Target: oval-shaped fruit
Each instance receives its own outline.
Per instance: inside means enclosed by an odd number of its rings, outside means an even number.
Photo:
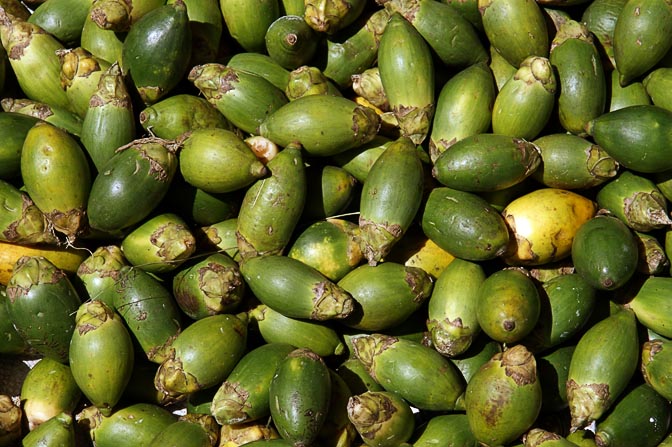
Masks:
[[[285,359],[296,347],[286,343],[275,343],[271,342],[260,346],[246,353],[239,361],[223,383],[219,387],[212,399],[211,412],[219,424],[239,424],[260,419],[270,415],[269,390],[272,379],[281,361]]]
[[[457,400],[464,392],[465,382],[458,369],[448,359],[432,348],[411,340],[380,334],[354,336],[352,342],[355,356],[364,364],[371,377],[386,390],[398,393],[412,405],[420,409],[442,411],[449,411],[455,409]]]
[[[130,379],[134,364],[134,352],[132,339],[123,321],[114,310],[101,301],[94,301],[83,303],[77,313],[76,327],[71,340],[69,352],[69,364],[75,381],[89,401],[98,408],[103,416],[109,416],[119,401]]]
[[[532,331],[538,320],[540,312],[540,302],[539,293],[533,279],[523,270],[519,268],[508,268],[497,271],[486,278],[479,289],[476,310],[477,319],[480,327],[491,338],[502,343],[513,343],[519,341]]]
[[[513,441],[529,429],[536,419],[540,411],[542,394],[541,386],[537,376],[536,361],[534,355],[527,350],[524,345],[515,345],[500,354],[496,354],[476,372],[467,385],[465,393],[465,406],[470,428],[477,440],[488,446],[505,445]]]
[[[422,228],[426,235],[440,247],[456,257],[474,261],[479,261],[493,259],[504,253],[509,242],[509,230],[502,216],[482,198],[473,193],[460,191],[446,187],[436,187],[429,194],[422,216]]]
[[[7,298],[6,303],[9,315],[15,328],[23,340],[40,354],[64,363],[67,362],[70,340],[75,329],[75,315],[81,303],[80,299],[66,272],[58,268],[46,258],[39,256],[24,256],[17,261],[6,289]]]
[[[512,233],[512,237],[506,251],[503,256],[506,262],[515,265],[541,265],[551,262],[562,260],[570,255],[574,239],[580,227],[594,216],[597,211],[596,203],[584,196],[574,192],[556,188],[540,188],[516,198],[505,207],[502,214]]]
[[[628,303],[628,307],[632,310],[640,323],[649,329],[664,337],[668,338],[672,337],[672,307],[666,298],[670,292],[672,285],[672,279],[662,276],[653,276],[646,278],[633,297]]]
[[[84,216],[91,185],[91,173],[85,153],[75,138],[66,132],[46,122],[38,122],[28,132],[24,141],[21,158],[21,175],[27,192],[38,207],[57,230],[65,234],[68,239],[73,240],[83,229],[85,220]]]
[[[479,134],[463,138],[451,146],[449,151],[445,151],[435,160],[431,175],[442,184],[451,188],[471,192],[495,191],[510,187],[521,182],[535,171],[541,163],[539,151],[534,144],[523,139],[500,134]]]
[[[571,190],[588,188],[602,184],[617,175],[620,164],[608,154],[604,149],[582,137],[567,133],[554,133],[541,136],[532,142],[540,149],[542,164],[532,173],[532,177],[548,187]]]
[[[193,323],[177,335],[170,346],[169,355],[159,366],[156,372],[154,383],[156,389],[160,391],[169,399],[179,400],[196,391],[221,384],[244,354],[247,342],[247,319],[245,315],[220,314],[203,318]]]
[[[315,269],[295,259],[279,255],[269,256],[252,257],[244,261],[241,266],[241,272],[251,290],[262,303],[289,317],[322,320],[345,318],[352,313],[355,303],[350,294],[341,287],[329,280]]]
[[[138,92],[143,102],[148,105],[156,102],[175,88],[185,74],[189,66],[191,50],[191,32],[186,5],[180,0],[157,7],[148,12],[132,25],[123,41],[122,56],[121,60],[123,72],[129,76]]]
[[[623,309],[599,321],[590,327],[581,337],[572,356],[566,385],[572,429],[584,428],[602,416],[625,389],[637,367],[639,355],[639,345],[635,315],[629,309]]]
[[[359,266],[344,276],[337,284],[350,294],[354,300],[354,311],[346,318],[340,322],[349,327],[366,331],[384,331],[395,327],[408,319],[431,295],[433,284],[431,277],[422,269],[387,261],[374,266],[368,265]]]
[[[672,160],[668,156],[667,149],[672,143],[672,111],[653,105],[640,105],[627,107],[603,114],[590,121],[586,125],[586,131],[594,140],[601,147],[624,167],[641,173],[655,173],[664,171],[672,168]]]
[[[575,269],[590,285],[600,290],[613,290],[623,286],[633,275],[637,268],[639,253],[636,240],[631,230],[617,217],[609,215],[599,215],[580,225],[572,243],[571,254]]]
[[[438,351],[447,356],[452,357],[463,353],[471,346],[474,339],[481,331],[477,318],[478,294],[481,287],[486,278],[485,272],[480,264],[460,259],[455,259],[446,267],[437,279],[428,303],[428,313],[427,328],[430,333],[433,345]]]
[[[376,160],[368,174],[361,192],[359,222],[360,233],[359,235],[362,252],[370,265],[375,265],[387,255],[397,241],[401,239],[412,223],[420,207],[423,191],[424,170],[415,145],[409,138],[401,137],[389,145]]]
[[[668,400],[659,394],[647,384],[639,384],[628,391],[616,402],[610,410],[596,426],[595,437],[596,442],[599,447],[622,447],[633,445],[644,447],[656,447],[667,433],[670,425],[670,418],[672,414],[672,408]]]
[[[331,396],[331,378],[329,370],[321,357],[307,349],[299,348],[289,353],[279,364],[271,381],[269,389],[270,414],[282,438],[288,441],[293,445],[309,445],[314,441],[325,422]]]

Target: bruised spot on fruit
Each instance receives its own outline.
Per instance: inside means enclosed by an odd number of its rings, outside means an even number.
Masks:
[[[91,323],[88,323],[84,324],[78,325],[77,330],[79,335],[81,336],[86,334],[96,329],[98,326]]]
[[[373,363],[376,357],[381,354],[399,340],[398,338],[381,334],[373,334],[369,335],[353,337],[352,342],[355,356],[362,362],[370,376],[376,381],[376,375],[373,367]]]
[[[216,412],[226,411],[227,416],[226,420],[234,423],[246,421],[249,417],[248,411],[252,408],[249,402],[250,391],[242,387],[239,382],[231,382],[225,381],[219,391],[220,395]]]
[[[611,403],[611,398],[608,384],[598,384],[594,383],[586,384],[580,384],[570,378],[566,384],[567,396],[571,417],[571,426],[573,430],[585,427],[595,420],[602,416]]]
[[[175,299],[187,314],[194,314],[198,312],[199,306],[199,302],[195,296],[183,288],[178,286],[175,291]]]
[[[531,352],[523,345],[517,345],[499,354],[495,355],[501,359],[501,364],[504,368],[505,374],[513,380],[518,386],[522,386],[532,384],[537,381],[537,370],[535,358]]]

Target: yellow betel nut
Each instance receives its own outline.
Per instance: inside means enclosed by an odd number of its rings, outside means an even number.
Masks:
[[[506,206],[502,213],[512,233],[509,244],[503,258],[510,265],[540,265],[563,259],[571,254],[572,241],[579,227],[594,216],[597,211],[596,203],[585,197],[567,190],[552,188],[543,188],[524,195],[514,200]]]

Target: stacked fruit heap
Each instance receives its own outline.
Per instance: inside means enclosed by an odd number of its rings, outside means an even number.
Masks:
[[[671,446],[672,382],[672,222],[667,209],[672,193],[672,5],[666,0],[52,0],[39,3],[0,0],[0,374],[0,446],[290,446],[294,447],[563,446]]]

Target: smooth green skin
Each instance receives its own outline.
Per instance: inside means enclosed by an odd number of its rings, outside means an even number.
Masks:
[[[441,353],[450,357],[462,354],[470,347],[474,339],[481,331],[476,314],[478,299],[478,292],[486,277],[483,267],[476,263],[460,259],[454,259],[443,271],[435,282],[428,304],[428,315],[427,328],[430,332],[434,347]]]
[[[307,349],[298,349],[293,351],[280,362],[271,381],[269,389],[270,414],[281,437],[295,445],[310,445],[316,438],[325,421],[328,412],[332,386],[329,369],[321,358]]]
[[[204,98],[190,94],[184,93],[171,95],[140,111],[138,118],[141,125],[145,130],[151,130],[157,137],[168,139],[174,139],[187,132],[207,128],[216,128],[232,130],[232,126],[221,113]]]
[[[641,105],[628,107],[604,114],[589,122],[586,129],[589,135],[606,151],[624,167],[642,173],[657,173],[672,169],[672,161],[667,153],[667,149],[672,143],[672,111],[653,105]]]
[[[571,442],[575,443],[577,446],[584,447],[597,447],[594,438],[594,432],[588,429],[579,429],[574,432],[569,434],[566,439]]]
[[[303,211],[307,191],[305,170],[301,150],[295,146],[286,147],[267,164],[271,176],[258,180],[248,188],[244,196],[237,219],[236,233],[238,250],[243,259],[252,256],[281,253],[288,244]]]
[[[102,414],[109,416],[119,401],[131,377],[134,364],[134,348],[131,336],[120,316],[104,303],[97,301],[88,301],[80,307],[77,313],[77,324],[71,340],[69,352],[69,364],[75,383],[91,403],[100,409]]]
[[[129,75],[143,102],[148,105],[156,102],[167,95],[181,80],[189,67],[191,48],[191,33],[186,6],[180,3],[162,5],[148,12],[132,25],[124,40],[122,50],[122,67],[125,74]]]
[[[558,412],[567,408],[568,404],[566,390],[566,382],[568,375],[571,359],[576,347],[575,345],[566,345],[554,349],[537,355],[537,367],[538,375],[542,390],[542,403],[541,412],[547,413]]]
[[[667,0],[634,0],[626,3],[618,17],[613,31],[613,45],[615,65],[621,75],[620,83],[624,86],[628,84],[638,77],[646,73],[658,63],[672,46],[672,6]]]
[[[341,212],[345,210],[352,201],[356,193],[357,180],[349,173],[344,169],[336,166],[327,165],[313,168],[308,167],[307,172],[307,195],[302,220],[313,221],[317,220],[319,221],[336,216]]]
[[[269,25],[265,35],[265,46],[267,54],[281,66],[288,70],[293,70],[301,66],[309,63],[318,49],[318,39],[315,31],[302,16],[288,15],[284,15],[279,17]]]
[[[599,321],[592,326],[580,337],[570,363],[567,381],[567,395],[572,421],[572,428],[583,428],[601,417],[626,388],[637,368],[639,355],[639,344],[635,316],[632,311],[624,309]]]
[[[672,395],[672,382],[670,379],[672,375],[671,365],[670,361],[672,353],[672,342],[664,340],[647,340],[642,347],[642,360],[641,371],[646,382],[659,394],[668,400]]]
[[[81,303],[80,298],[65,272],[58,269],[46,258],[38,257],[22,257],[16,264],[7,286],[6,293],[8,298],[6,302],[7,310],[16,330],[29,346],[44,356],[52,358],[63,363],[67,362],[70,340],[75,327],[75,314]]]
[[[246,350],[247,336],[247,320],[232,314],[219,314],[203,318],[193,323],[179,333],[170,346],[171,356],[160,365],[155,376],[155,387],[169,396],[180,396],[221,384],[233,369]]]
[[[647,384],[642,384],[635,387],[621,397],[606,416],[597,424],[595,435],[596,439],[600,446],[609,447],[624,447],[634,445],[645,447],[656,447],[668,432],[672,410],[668,401]]]
[[[219,46],[223,30],[223,19],[218,0],[185,0],[189,19],[192,37],[192,44],[190,66],[200,64],[217,59]],[[172,4],[178,0],[168,0],[167,3]]]
[[[491,123],[492,111],[496,96],[496,86],[492,72],[485,63],[477,63],[461,70],[448,80],[441,89],[437,101],[429,142],[429,150],[432,161],[436,161],[439,155],[458,141],[466,137],[483,133],[489,129]]]
[[[416,144],[421,144],[428,135],[435,109],[435,73],[432,56],[431,48],[423,37],[410,22],[397,13],[392,13],[381,38],[378,51],[378,65],[381,81],[392,111],[397,119],[401,135],[409,137]]]
[[[440,445],[447,447],[477,447],[480,445],[469,428],[468,421],[466,414],[459,413],[434,416],[424,425],[417,429],[414,438],[413,447],[432,447]]]
[[[450,361],[459,369],[463,376],[467,384],[476,372],[480,369],[480,367],[491,359],[493,355],[502,352],[502,345],[483,334],[476,338],[468,350],[458,356],[450,357]]]
[[[299,143],[308,154],[320,157],[332,156],[367,143],[373,139],[377,133],[380,121],[379,117],[370,109],[360,106],[352,100],[343,97],[328,95],[308,95],[287,103],[270,114],[260,125],[258,129],[259,134],[268,138],[280,146],[285,147],[292,143]]]
[[[633,230],[647,232],[665,227],[672,222],[667,215],[667,206],[666,199],[653,181],[646,177],[636,174],[631,171],[623,171],[620,175],[600,188],[596,196],[596,200],[599,207],[607,210],[620,219]]]
[[[139,140],[131,146],[117,153],[106,163],[92,182],[87,208],[89,223],[92,228],[107,232],[120,232],[146,218],[166,194],[177,169],[178,165],[177,157],[167,146],[166,140],[151,140],[145,141]]]
[[[336,165],[343,168],[361,183],[365,183],[366,179],[371,168],[377,159],[386,149],[390,145],[395,141],[381,135],[376,135],[371,141],[362,145],[334,155],[331,159]]]
[[[367,370],[365,365],[358,359],[354,357],[349,357],[336,367],[335,372],[339,375],[353,395],[361,394],[367,391],[384,391],[383,387],[373,379]]]
[[[423,194],[424,169],[415,146],[409,138],[401,137],[392,143],[387,148],[374,163],[362,188],[360,203],[359,226],[362,252],[372,266],[381,261],[409,228],[419,210]]]
[[[94,411],[93,418],[88,420],[90,424],[94,424],[90,430],[90,436],[97,446],[104,447],[110,447],[124,445],[149,445],[152,439],[176,421],[176,417],[166,409],[155,404],[143,403],[134,403],[117,410],[108,417],[103,417],[98,421]]]
[[[241,264],[241,272],[252,293],[263,303],[286,316],[292,318],[320,320],[335,318],[343,318],[351,313],[352,307],[352,299],[346,291],[335,283],[329,280],[315,269],[295,259],[280,255],[253,256]]]
[[[344,345],[338,332],[332,327],[319,322],[287,317],[265,305],[261,304],[250,311],[250,317],[255,320],[262,338],[268,343],[289,343],[298,348],[307,348],[324,358],[344,352]]]
[[[649,96],[654,105],[664,108],[668,110],[672,111],[672,68],[668,67],[661,67],[651,71],[642,81],[645,91]]]
[[[337,284],[351,294],[357,304],[352,314],[341,322],[348,327],[365,331],[385,331],[395,327],[410,317],[431,296],[433,285],[431,277],[422,269],[388,261],[375,266],[367,265],[362,265],[347,273]]]
[[[82,393],[74,378],[70,367],[48,357],[44,357],[29,370],[21,386],[21,399],[24,416],[31,426],[35,426],[63,412],[71,414],[80,400]]]
[[[257,420],[270,415],[269,391],[270,385],[276,370],[279,365],[296,347],[288,343],[266,341],[268,342],[246,353],[239,361],[224,382],[220,385],[212,399],[210,411],[219,424],[237,424]]]
[[[6,302],[7,298],[5,286],[0,286],[0,354],[7,354],[9,355],[27,353],[28,349],[28,345],[20,336],[17,330],[13,325]]]
[[[101,28],[91,19],[90,14],[87,14],[81,29],[80,43],[81,47],[87,50],[95,56],[112,64],[116,61],[121,61],[123,45],[123,36],[119,36],[115,31]]]
[[[259,126],[271,115],[289,102],[283,91],[264,78],[241,69],[237,69],[216,63],[208,63],[193,67],[189,73],[188,78],[201,92],[207,100],[219,110],[229,122],[246,133],[259,134]]]
[[[506,249],[509,239],[508,228],[502,216],[483,199],[472,193],[460,191],[446,187],[438,187],[433,189],[428,198],[422,216],[422,228],[426,235],[440,247],[457,257],[473,261],[479,261],[493,259],[502,254]]]
[[[379,334],[355,336],[352,340],[356,357],[364,363],[372,377],[387,391],[397,392],[413,406],[421,410],[436,411],[454,411],[458,399],[464,392],[465,382],[457,367],[437,351],[416,341]]]
[[[124,265],[119,271],[119,279],[114,291],[113,303],[115,309],[125,321],[130,331],[150,361],[161,363],[167,354],[165,345],[171,342],[181,329],[181,318],[179,309],[170,291],[160,282],[148,273],[140,269]]]
[[[418,31],[436,53],[441,61],[449,67],[467,67],[479,62],[485,62],[488,58],[487,52],[480,39],[477,31],[469,21],[455,8],[448,5],[444,2],[437,2],[425,0],[414,1],[394,0],[385,5],[391,11],[397,11],[407,19]]]
[[[533,280],[522,271],[517,269],[506,269],[495,272],[486,278],[479,289],[476,313],[479,325],[484,332],[491,338],[502,343],[514,343],[521,340],[532,331],[538,320],[540,313],[540,302],[539,293]]]
[[[672,337],[672,307],[667,297],[672,289],[672,280],[664,277],[651,277],[646,279],[633,298],[628,304],[641,324],[664,337]]]
[[[69,447],[75,447],[76,443],[73,417],[64,412],[46,421],[25,435],[21,442],[22,447],[58,446]]]
[[[245,0],[220,0],[219,2],[226,27],[233,38],[245,51],[252,52],[265,53],[265,35],[268,28],[276,19],[280,17],[280,5],[278,0],[263,0],[259,2],[249,2]]]
[[[449,150],[445,151],[435,160],[432,175],[442,184],[450,188],[471,192],[489,192],[507,188],[521,182],[535,171],[541,163],[541,157],[537,148],[531,143],[522,139],[501,134],[486,133],[466,137],[452,145]]]
[[[621,86],[619,81],[620,73],[616,70],[612,70],[609,76],[611,84],[610,90],[608,92],[608,111],[614,111],[625,107],[637,105],[647,105],[652,103],[652,99],[647,92],[643,82],[632,82],[625,86]]]
[[[118,64],[114,64],[103,72],[95,90],[89,96],[82,124],[81,140],[82,144],[90,156],[97,170],[100,170],[107,161],[114,156],[116,150],[132,141],[136,134],[135,117],[132,104],[132,99],[126,85]]]
[[[21,159],[21,174],[26,190],[38,208],[53,219],[56,228],[72,237],[79,229],[82,221],[76,216],[82,214],[90,194],[91,182],[91,174],[85,152],[74,137],[54,126],[45,122],[39,122],[29,130],[24,141]]]
[[[227,66],[237,70],[249,72],[265,79],[279,89],[284,91],[289,81],[289,75],[290,71],[284,68],[269,56],[265,54],[253,52],[240,52],[233,55],[227,62]]]
[[[0,115],[0,179],[5,180],[11,180],[21,175],[21,154],[24,141],[28,132],[40,119],[15,112],[2,112]]]
[[[604,112],[606,107],[607,83],[605,72],[597,49],[590,37],[580,37],[580,33],[584,33],[588,30],[583,24],[570,20],[563,25],[555,39],[549,57],[551,63],[557,72],[557,77],[559,94],[557,100],[559,118],[561,126],[569,132],[581,136],[586,135],[585,126],[593,119],[600,117]]]
[[[474,436],[483,444],[492,446],[507,445],[515,440],[534,425],[541,408],[542,391],[536,368],[535,358],[518,358],[523,356],[515,354],[516,360],[506,360],[521,349],[524,355],[526,351],[522,345],[517,345],[517,351],[507,350],[503,354],[494,356],[476,372],[467,385],[464,398],[466,411],[470,428]],[[514,376],[507,374],[508,362],[518,371],[518,380],[514,380]]]
[[[639,253],[635,237],[630,229],[619,218],[609,215],[601,215],[593,218],[582,225],[576,233],[572,243],[571,255],[576,272],[593,287],[599,290],[614,290],[626,284],[636,271]]]
[[[338,219],[331,219],[315,222],[299,234],[287,252],[287,256],[298,260],[316,269],[332,281],[338,281],[360,264],[363,258],[357,238],[358,226],[350,221]]]
[[[571,339],[581,329],[586,325],[595,308],[597,297],[597,290],[591,286],[577,273],[571,273],[557,276],[541,284],[540,297],[540,315],[536,325],[525,340],[525,345],[536,352],[540,352],[559,345]]]
[[[155,437],[148,445],[150,447],[210,447],[212,444],[208,434],[200,424],[184,420],[175,422],[168,426]]]
[[[356,32],[342,41],[329,36],[326,40],[326,51],[318,51],[316,55],[316,66],[321,69],[322,73],[342,88],[346,88],[352,85],[352,75],[359,74],[372,67],[375,62],[381,36],[387,24],[389,13],[386,9],[380,9],[368,15]]]
[[[64,49],[63,45],[53,36],[30,22],[15,20],[11,27],[4,25],[0,26],[3,37],[4,46],[9,58],[9,62],[21,90],[27,98],[61,108],[70,110],[69,103],[65,90],[61,88],[60,81],[61,63],[56,51]]]
[[[245,285],[237,263],[227,255],[222,253],[214,253],[197,262],[189,265],[185,268],[179,270],[173,277],[172,287],[173,295],[179,307],[186,315],[195,320],[211,315],[221,313],[230,313],[236,309],[242,300],[245,289]]]
[[[617,175],[619,166],[617,162],[599,146],[579,136],[567,133],[552,133],[537,138],[533,142],[540,150],[542,162],[531,176],[548,187],[572,190],[588,188],[602,184]]]
[[[524,60],[516,73],[498,92],[492,110],[492,125],[493,133],[506,135],[531,140],[540,134],[548,122],[555,106],[556,100],[556,84],[555,75],[548,59],[543,57],[532,57]]]
[[[267,173],[267,170],[254,154],[248,145],[236,134],[229,130],[217,128],[193,130],[185,140],[182,148],[179,153],[179,164],[181,174],[188,183],[204,191],[212,193],[223,193],[235,191],[244,188]]]
[[[238,213],[243,196],[237,191],[229,193],[215,194],[206,192],[187,183],[181,178],[175,178],[171,184],[165,200],[161,205],[167,205],[166,211],[179,215],[190,225],[209,226],[236,217]],[[201,231],[192,229],[196,235]]]
[[[608,58],[612,67],[615,66],[613,54],[613,34],[617,19],[625,4],[629,0],[593,0],[585,9],[581,17],[581,22],[585,24],[591,32],[595,35]]]
[[[537,56],[548,57],[549,49],[549,42],[546,22],[540,6],[534,1],[526,0],[509,1],[505,0],[478,0],[478,6],[481,13],[484,31],[489,41],[506,60],[514,67],[518,67],[523,60],[530,56]],[[511,23],[517,23],[519,26],[511,26]]]

